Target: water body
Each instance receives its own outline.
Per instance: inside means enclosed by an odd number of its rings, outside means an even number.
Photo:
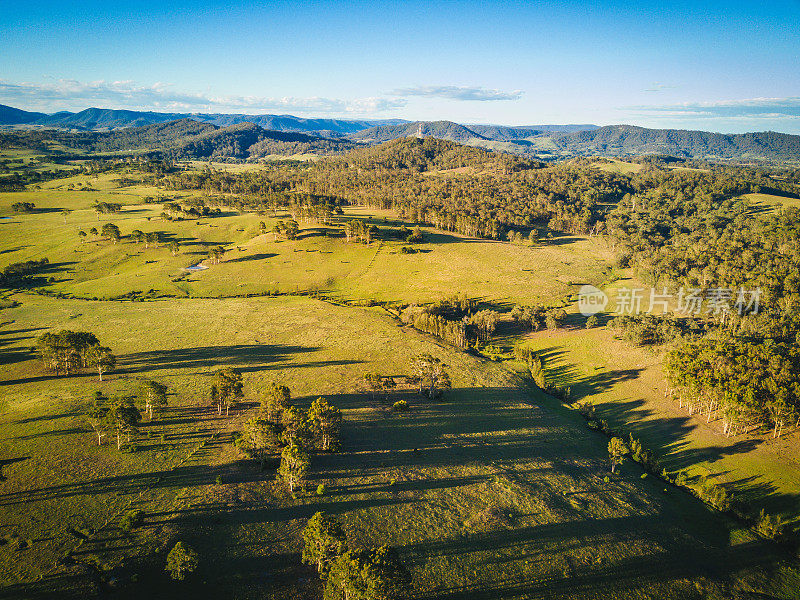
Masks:
[[[208,269],[208,266],[206,266],[201,263],[197,263],[197,264],[184,268],[184,270],[189,271],[193,271],[191,272],[198,271]]]

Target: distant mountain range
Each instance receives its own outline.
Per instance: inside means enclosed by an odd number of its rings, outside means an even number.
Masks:
[[[180,119],[167,122],[105,131],[81,131],[61,129],[34,129],[0,132],[0,147],[22,147],[44,152],[53,152],[53,144],[60,148],[54,152],[83,152],[164,157],[179,159],[206,159],[221,160],[232,158],[243,160],[263,158],[272,155],[286,156],[311,153],[319,155],[340,154],[356,147],[356,143],[346,139],[332,139],[296,132],[266,130],[253,123],[245,122],[223,127],[188,119]]]
[[[286,115],[269,115],[174,113],[90,108],[74,113],[64,111],[52,114],[26,111],[0,104],[0,126],[7,125],[17,126],[21,125],[86,130],[106,130],[141,126],[184,119],[189,119],[224,127],[245,122],[253,123],[265,129],[296,132],[312,133],[326,137],[335,137],[344,136],[368,128],[381,125],[392,125],[406,121],[395,119],[373,120],[309,119]]]
[[[688,158],[751,160],[800,161],[800,136],[771,132],[724,134],[701,131],[651,129],[627,125],[599,126],[586,124],[511,126],[491,125],[466,125],[448,121],[422,121],[410,122],[398,119],[379,120],[309,119],[286,115],[202,114],[167,113],[91,108],[76,113],[66,112],[47,114],[0,105],[0,127],[16,129],[37,129],[50,128],[80,132],[109,132],[115,135],[97,139],[92,143],[113,147],[113,139],[126,140],[117,150],[130,150],[131,138],[141,135],[121,132],[161,124],[178,123],[166,137],[180,131],[181,144],[192,126],[187,123],[201,123],[211,129],[191,132],[195,136],[207,136],[192,143],[201,144],[208,156],[257,157],[274,150],[276,154],[310,152],[327,154],[345,151],[358,145],[369,145],[412,136],[433,137],[488,149],[544,159],[554,159],[588,155],[631,156],[656,153]],[[208,139],[225,140],[224,150],[210,150]],[[142,130],[141,137],[155,144],[154,131]],[[170,150],[176,151],[180,145],[174,138],[169,144]],[[306,136],[288,138],[280,133]],[[231,135],[239,140],[230,146]]]

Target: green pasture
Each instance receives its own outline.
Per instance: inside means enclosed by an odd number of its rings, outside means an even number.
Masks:
[[[322,509],[342,519],[352,544],[389,544],[397,547],[413,572],[415,598],[511,597],[618,598],[719,598],[736,588],[795,598],[798,587],[795,572],[783,567],[784,554],[681,492],[647,477],[632,463],[610,479],[603,436],[588,431],[575,413],[527,390],[515,376],[497,365],[441,345],[398,324],[381,310],[340,307],[304,298],[169,300],[139,303],[60,300],[17,294],[20,307],[3,309],[2,339],[5,467],[0,499],[6,543],[0,547],[1,597],[43,597],[57,589],[61,598],[95,593],[112,583],[118,597],[173,597],[194,592],[240,598],[301,598],[318,592],[317,577],[299,563],[299,532],[308,516]],[[230,443],[232,431],[250,414],[260,386],[271,379],[289,386],[302,407],[321,394],[345,412],[342,452],[314,459],[308,492],[293,500],[273,487],[274,464],[263,469],[239,455]],[[170,385],[170,405],[153,422],[143,424],[135,452],[120,452],[108,445],[98,447],[82,415],[94,390],[124,392],[142,375]],[[119,368],[101,384],[92,373],[56,379],[28,352],[36,334],[60,327],[93,331],[120,356]],[[442,402],[428,402],[404,386],[377,396],[364,392],[362,374],[371,370],[398,377],[409,374],[411,358],[420,352],[432,352],[448,364],[454,387]],[[247,402],[222,418],[206,405],[210,373],[219,366],[236,366],[244,372]],[[199,551],[202,565],[195,581],[184,584],[170,583],[162,571],[165,552],[180,538]],[[146,511],[145,526],[128,535],[117,529],[118,517],[131,507]],[[389,408],[399,397],[409,400],[411,412],[399,414]],[[319,483],[327,485],[324,497],[312,493]],[[71,562],[60,561],[71,548]]]

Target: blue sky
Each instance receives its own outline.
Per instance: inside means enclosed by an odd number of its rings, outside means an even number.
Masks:
[[[183,112],[246,112],[365,118],[447,119],[467,123],[537,124],[542,123],[621,123],[730,132],[773,130],[800,134],[800,0],[760,2],[368,2],[150,2],[0,2],[0,103],[35,111],[78,110],[91,106]]]

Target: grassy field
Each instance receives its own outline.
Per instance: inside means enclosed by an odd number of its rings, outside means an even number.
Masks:
[[[345,242],[339,230],[303,224],[300,239],[295,241],[277,240],[273,234],[260,235],[260,221],[270,230],[281,214],[276,217],[226,210],[221,217],[179,221],[161,220],[161,204],[142,204],[144,196],[157,197],[159,190],[142,186],[119,188],[114,175],[104,175],[97,178],[75,177],[44,183],[41,190],[0,194],[0,223],[3,233],[0,248],[2,265],[46,257],[52,262],[50,290],[86,298],[116,297],[134,291],[181,297],[208,297],[321,290],[339,298],[421,302],[434,300],[457,292],[501,302],[553,302],[574,291],[573,283],[602,282],[608,252],[600,240],[576,237],[559,238],[538,247],[476,239],[426,230],[426,242],[418,245],[419,254],[400,254],[404,242],[391,239],[366,245]],[[161,232],[165,243],[156,249],[124,239],[116,244],[99,236],[78,237],[78,230],[88,231],[110,221],[117,225],[125,236],[135,229]],[[385,228],[401,224],[392,213],[348,208],[341,221],[358,218]],[[229,250],[221,263],[191,274],[183,269],[205,260],[211,247],[220,244]],[[123,203],[122,213],[99,217],[90,206],[96,201]],[[21,201],[35,202],[38,212],[30,214],[12,214],[10,204]],[[166,248],[166,241],[178,240],[182,250],[174,257]],[[70,190],[68,186],[88,183],[94,191]],[[179,199],[193,194],[175,192],[168,197]],[[59,212],[65,208],[74,211],[65,219]],[[488,270],[486,256],[493,256]]]
[[[639,172],[643,168],[642,164],[633,163],[613,158],[607,158],[605,159],[611,162],[600,162],[594,163],[595,167],[601,170],[613,173],[625,174],[625,175]]]
[[[705,416],[691,415],[666,396],[661,350],[636,347],[614,337],[612,332],[604,328],[586,329],[576,328],[566,331],[532,333],[526,342],[544,356],[549,376],[560,385],[571,387],[575,398],[590,402],[614,428],[632,432],[659,455],[663,466],[671,471],[684,470],[691,476],[710,476],[713,480],[725,483],[744,501],[773,513],[780,513],[788,520],[793,520],[800,510],[800,462],[793,450],[800,434],[794,432],[774,441],[768,432],[730,438],[723,434],[720,420],[715,418],[708,422]]]
[[[774,212],[782,208],[795,207],[800,207],[800,199],[770,194],[758,193],[744,194],[742,197],[754,204],[756,208],[768,212]]]
[[[120,596],[171,597],[190,588],[168,584],[161,570],[166,550],[177,539],[187,540],[202,555],[202,592],[234,597],[301,598],[317,590],[315,576],[299,565],[298,531],[313,512],[323,509],[341,518],[353,543],[395,545],[413,568],[416,598],[560,598],[703,598],[732,589],[751,589],[789,596],[798,590],[794,572],[781,567],[783,554],[679,491],[640,476],[641,470],[631,463],[609,482],[604,437],[587,431],[576,414],[526,390],[509,372],[400,327],[380,309],[345,308],[301,298],[156,301],[143,303],[60,300],[18,295],[21,307],[3,310],[3,394],[8,404],[3,416],[5,475],[0,501],[7,544],[0,546],[0,564],[6,588],[0,597],[40,597],[57,587],[65,597],[94,593],[114,581]],[[244,372],[248,401],[261,383],[273,379],[290,386],[301,406],[320,394],[345,411],[343,451],[314,461],[310,485],[327,484],[326,496],[304,495],[294,500],[273,491],[273,466],[264,471],[240,457],[230,443],[230,433],[247,415],[247,403],[226,419],[209,410],[204,396],[210,371],[221,365],[235,365]],[[160,379],[174,391],[169,408],[152,423],[144,424],[136,452],[120,453],[108,446],[97,447],[81,414],[93,390],[125,390],[138,375]],[[37,332],[60,326],[93,331],[120,355],[120,369],[101,384],[91,375],[57,378],[47,375],[27,352]],[[408,374],[410,358],[430,350],[448,363],[455,385],[443,403],[424,402],[411,391],[398,390],[376,399],[362,391],[361,374],[375,370],[396,376]],[[119,532],[118,516],[133,506],[147,511],[146,525],[129,536]],[[407,398],[413,409],[405,415],[389,411],[391,401]],[[57,560],[72,547],[79,565],[59,565]]]
[[[161,204],[146,204],[146,196],[191,197],[144,186],[119,187],[119,174],[53,180],[26,192],[0,193],[0,266],[46,256],[52,264],[36,285],[59,298],[22,291],[7,297],[20,305],[0,309],[0,449],[4,479],[0,484],[0,598],[199,597],[299,599],[320,596],[317,574],[300,564],[300,529],[314,512],[322,509],[342,519],[352,544],[396,546],[414,574],[413,599],[607,598],[800,598],[800,577],[791,555],[679,490],[643,474],[638,464],[625,463],[616,477],[609,474],[605,436],[589,431],[581,417],[518,377],[513,361],[501,364],[453,348],[399,324],[385,309],[344,306],[297,295],[232,297],[317,291],[329,299],[425,302],[460,293],[509,308],[515,303],[558,303],[584,283],[599,285],[610,277],[610,252],[599,238],[561,237],[538,247],[469,238],[428,228],[416,254],[401,254],[405,242],[390,238],[367,245],[346,243],[332,227],[303,225],[299,240],[285,241],[259,231],[287,215],[260,215],[227,209],[218,217],[179,221],[161,220]],[[727,439],[664,402],[659,355],[615,341],[608,331],[568,329],[525,336],[525,342],[545,354],[549,376],[592,401],[611,423],[627,426],[665,457],[669,466],[735,483],[770,510],[794,511],[800,483],[787,440]],[[308,491],[293,499],[274,485],[275,460],[262,468],[239,453],[231,441],[244,420],[255,414],[260,388],[271,380],[289,386],[301,408],[322,395],[345,412],[342,452],[314,458]],[[154,378],[170,386],[169,404],[122,453],[110,444],[98,446],[85,415],[94,391],[120,395],[134,391],[140,377]],[[93,332],[120,357],[117,368],[100,382],[92,372],[60,378],[44,371],[31,349],[37,336],[52,328]],[[415,356],[428,351],[446,362],[454,385],[441,402],[424,401],[405,380]],[[218,416],[207,397],[213,370],[230,365],[243,371],[246,399],[227,416]],[[180,252],[76,235],[111,220],[127,235],[135,228],[181,242]],[[181,538],[202,556],[199,575],[186,584],[171,583],[162,570],[167,550]],[[363,219],[387,231],[401,223],[393,213],[350,207],[341,220]],[[395,376],[399,387],[378,395],[364,391],[364,372]],[[120,516],[135,507],[146,512],[145,526],[126,534],[118,527]],[[99,219],[90,205],[97,201],[122,202],[123,212]],[[219,265],[207,260],[209,248],[220,243],[228,250]],[[9,207],[20,200],[37,204],[34,214],[16,214]],[[150,298],[142,302],[107,300],[134,291]],[[412,406],[408,414],[391,411],[392,403],[403,398]],[[520,339],[514,332],[495,341],[511,345]],[[209,268],[191,273],[184,268],[202,262]],[[312,492],[323,482],[328,491],[320,497]]]

